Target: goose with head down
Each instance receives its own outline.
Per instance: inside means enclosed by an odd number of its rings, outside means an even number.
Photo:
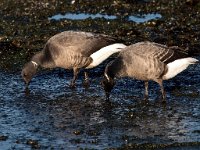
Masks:
[[[55,35],[48,40],[43,49],[43,50],[34,55],[30,61],[26,63],[21,73],[24,80],[27,86],[33,77],[36,73],[39,66],[46,68],[53,68],[58,67],[66,69],[73,69],[74,75],[70,85],[72,87],[74,87],[77,76],[81,68],[86,68],[86,69],[95,67],[98,65],[114,53],[118,52],[122,49],[126,47],[125,45],[120,43],[116,43],[115,39],[109,36],[102,34],[96,34],[88,32],[65,31]],[[85,73],[86,78],[88,73]]]
[[[148,96],[148,80],[152,80],[156,82],[160,85],[162,96],[163,101],[165,101],[165,91],[163,85],[163,80],[167,80],[173,78],[178,74],[186,69],[190,64],[194,64],[198,62],[198,60],[187,55],[186,51],[176,46],[170,47],[161,44],[150,42],[138,42],[140,43],[133,44],[127,47],[121,51],[117,58],[111,62],[107,65],[104,74],[104,78],[102,81],[102,85],[105,91],[107,99],[108,101],[110,93],[113,88],[115,84],[114,78],[127,77],[135,78],[144,81],[145,85],[145,100]]]

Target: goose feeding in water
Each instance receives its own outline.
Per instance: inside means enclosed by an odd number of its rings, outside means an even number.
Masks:
[[[95,67],[98,65],[114,53],[118,52],[122,49],[126,47],[125,45],[120,43],[116,43],[115,39],[109,36],[102,34],[96,34],[88,32],[65,31],[55,35],[48,40],[43,49],[43,50],[34,55],[30,61],[26,63],[22,71],[22,76],[27,86],[37,71],[37,68],[40,66],[44,68],[51,68],[60,67],[66,69],[73,69],[74,75],[70,85],[72,87],[74,87],[77,76],[81,68],[85,68],[87,69]],[[87,78],[87,73],[85,73],[85,77]]]
[[[104,78],[102,81],[102,85],[106,94],[106,99],[109,100],[109,96],[112,89],[115,83],[114,78],[127,77],[135,78],[144,81],[145,85],[145,100],[148,96],[148,80],[152,80],[156,82],[160,85],[162,96],[163,101],[165,101],[165,93],[163,85],[163,80],[167,80],[172,78],[187,68],[190,64],[194,64],[198,62],[198,60],[192,57],[188,57],[185,51],[175,46],[171,47],[167,47],[167,46],[156,43],[150,42],[140,42],[129,46],[123,49],[119,54],[117,58],[109,63],[106,67],[104,74]]]

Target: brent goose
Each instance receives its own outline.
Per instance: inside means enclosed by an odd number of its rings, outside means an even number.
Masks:
[[[104,78],[102,81],[102,85],[105,91],[106,95],[106,99],[109,100],[109,96],[112,89],[115,83],[114,78],[125,77],[129,77],[138,79],[144,81],[145,85],[145,99],[149,98],[148,97],[148,80],[152,80],[156,82],[160,85],[162,96],[163,101],[165,101],[165,93],[163,85],[163,80],[167,80],[173,78],[179,73],[186,69],[190,64],[194,64],[198,62],[198,60],[192,57],[188,57],[186,52],[176,46],[170,47],[156,43],[150,42],[138,42],[140,43],[133,44],[127,47],[120,52],[118,57],[107,65],[104,74]]]
[[[27,86],[33,77],[36,73],[38,67],[40,66],[46,68],[52,68],[59,67],[67,69],[73,69],[74,75],[70,85],[72,87],[74,87],[77,76],[81,68],[92,68],[98,65],[114,53],[118,52],[122,49],[126,47],[124,44],[116,43],[115,39],[109,36],[102,34],[96,34],[88,32],[65,31],[55,35],[48,40],[43,49],[43,50],[34,55],[30,62],[26,63],[22,71],[22,76]],[[85,73],[85,77],[87,78],[87,73]]]

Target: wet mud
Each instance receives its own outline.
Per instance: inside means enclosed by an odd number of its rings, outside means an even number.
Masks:
[[[103,1],[93,2],[85,0],[83,1],[56,1],[48,2],[44,0],[39,2],[33,1],[2,1],[0,5],[0,14],[2,18],[0,22],[0,114],[0,149],[95,149],[126,150],[133,149],[198,150],[200,146],[200,78],[199,74],[200,70],[200,65],[195,65],[190,67],[185,71],[169,81],[164,82],[165,89],[167,93],[167,105],[161,102],[159,87],[156,83],[150,81],[150,95],[148,103],[143,100],[144,88],[144,82],[127,78],[119,79],[111,94],[110,102],[105,102],[105,96],[100,84],[105,66],[114,56],[96,68],[89,70],[90,82],[90,86],[87,90],[82,86],[83,76],[83,71],[79,76],[75,90],[69,89],[69,84],[72,77],[72,72],[58,68],[53,70],[40,70],[30,83],[29,90],[25,90],[25,86],[22,80],[20,73],[24,63],[29,60],[34,53],[41,50],[47,39],[56,33],[66,30],[76,30],[89,31],[99,33],[105,33],[116,37],[128,44],[146,40],[157,42],[171,46],[176,45],[188,50],[190,55],[199,59],[200,45],[199,34],[200,6],[199,2],[195,0],[165,1],[142,0],[128,1]],[[68,18],[52,19],[50,17],[60,14],[64,16],[68,14],[83,14],[87,18],[79,19]],[[160,17],[156,17],[152,19],[144,18],[148,14],[159,14]],[[134,17],[139,18],[143,22],[137,22]],[[90,16],[99,16],[94,18]],[[112,16],[117,18],[108,18]]]
[[[84,89],[82,85],[82,80],[81,75],[78,80],[76,89],[72,90],[68,87],[69,81],[71,78],[71,72],[58,69],[51,71],[40,73],[32,80],[28,94],[24,89],[24,85],[19,73],[15,74],[1,71],[1,75],[2,79],[0,107],[1,111],[0,141],[3,149],[16,148],[35,148],[48,149],[52,148],[59,149],[65,148],[74,149],[84,148],[93,149],[113,149],[117,148],[122,149],[139,148],[152,149],[159,148],[182,147],[194,149],[198,149],[200,145],[200,110],[199,95],[200,83],[195,81],[199,80],[198,73],[199,67],[192,67],[182,74],[170,81],[166,81],[165,86],[167,93],[167,104],[163,105],[159,96],[159,86],[152,82],[150,84],[150,96],[148,104],[143,99],[144,87],[141,81],[126,79],[119,80],[111,95],[110,103],[106,102],[103,91],[99,83],[102,77],[91,70],[90,75],[91,85],[89,89]]]

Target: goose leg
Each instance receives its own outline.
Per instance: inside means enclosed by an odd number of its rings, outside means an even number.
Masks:
[[[145,91],[144,100],[147,100],[148,98],[148,81],[143,82],[145,83]]]
[[[165,102],[166,102],[166,94],[164,90],[163,84],[163,80],[162,79],[158,79],[157,82],[160,86],[162,95],[162,101]]]
[[[90,84],[89,79],[88,73],[86,72],[84,72],[84,77],[83,86],[86,88],[88,88]]]
[[[79,68],[73,68],[73,74],[74,72],[73,78],[70,85],[70,88],[75,88],[75,83],[78,76],[78,74],[80,70]]]

